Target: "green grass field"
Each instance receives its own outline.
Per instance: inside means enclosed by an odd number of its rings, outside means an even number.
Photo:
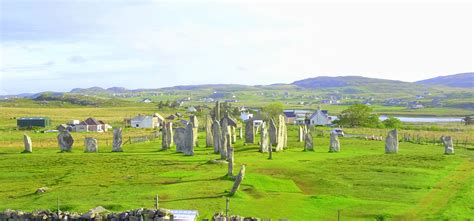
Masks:
[[[461,220],[474,218],[474,151],[457,147],[455,155],[443,155],[443,147],[408,143],[400,143],[400,153],[393,155],[384,155],[384,143],[379,141],[368,141],[351,138],[341,138],[342,153],[328,153],[329,138],[314,138],[316,152],[302,152],[303,144],[296,141],[296,129],[290,126],[289,137],[289,149],[274,154],[273,160],[268,160],[266,154],[258,153],[258,145],[244,145],[240,139],[235,145],[236,174],[241,163],[247,165],[247,173],[240,190],[231,200],[231,213],[264,218],[288,218],[292,220],[337,220],[337,211],[341,210],[342,220],[403,220],[440,219]],[[83,153],[83,140],[77,139],[73,153],[59,153],[56,145],[34,148],[33,154],[20,154],[22,146],[0,147],[0,209],[9,208],[27,210],[56,208],[56,199],[60,198],[61,209],[82,212],[99,205],[114,211],[143,207],[153,207],[155,194],[159,195],[161,207],[172,209],[198,209],[202,218],[210,218],[214,212],[225,210],[225,198],[234,181],[225,178],[227,166],[207,163],[211,160],[219,157],[212,153],[212,148],[197,147],[195,156],[188,157],[173,151],[161,151],[161,141],[124,145],[124,153],[110,153],[111,147],[99,146],[100,153]],[[36,189],[44,186],[51,188],[49,192],[39,195],[34,193]],[[199,137],[201,146],[206,142],[202,132]],[[83,137],[73,133],[75,137]]]

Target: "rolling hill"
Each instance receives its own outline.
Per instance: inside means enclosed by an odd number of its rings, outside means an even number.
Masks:
[[[441,76],[429,79],[427,79],[415,82],[416,84],[425,85],[439,85],[451,87],[466,88],[474,88],[474,72],[466,72],[468,73],[455,74],[453,75]]]

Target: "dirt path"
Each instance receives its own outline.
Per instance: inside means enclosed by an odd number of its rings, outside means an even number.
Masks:
[[[455,197],[460,188],[468,182],[470,178],[474,176],[474,162],[467,158],[464,162],[459,165],[456,169],[441,180],[434,186],[430,192],[421,199],[415,207],[396,220],[422,220],[426,218],[431,214],[434,214],[444,208],[451,198]]]

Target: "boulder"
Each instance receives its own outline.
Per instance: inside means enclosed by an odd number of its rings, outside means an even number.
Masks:
[[[72,147],[74,143],[74,139],[70,133],[69,131],[62,131],[58,134],[57,138],[59,146],[61,152],[68,152],[72,151]]]
[[[122,148],[123,141],[122,136],[122,128],[114,128],[113,133],[113,141],[112,152],[121,152],[123,151]]]
[[[450,154],[454,154],[454,149],[453,142],[451,136],[441,136],[440,138],[442,143],[443,143],[445,149],[444,153],[448,155]]]
[[[337,133],[331,133],[330,135],[330,139],[329,152],[338,152],[340,151],[340,147],[339,136]]]
[[[23,153],[32,153],[32,143],[31,139],[28,135],[24,134],[23,138],[24,144],[24,149]]]
[[[398,138],[398,133],[396,129],[392,129],[394,130],[389,131],[386,138],[385,143],[385,153],[388,154],[394,154],[398,152],[399,141]]]
[[[98,152],[98,143],[96,139],[91,137],[86,137],[84,140],[85,147],[84,152],[88,152],[86,153],[93,152]]]

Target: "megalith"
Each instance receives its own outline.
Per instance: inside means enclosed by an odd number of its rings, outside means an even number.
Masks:
[[[398,152],[399,141],[398,138],[398,133],[396,129],[392,129],[394,130],[389,131],[386,138],[385,143],[385,153],[389,154],[393,154]]]
[[[229,195],[231,196],[235,195],[235,194],[239,188],[241,183],[243,180],[245,176],[245,165],[242,165],[238,175],[237,176],[235,180],[232,188]]]
[[[32,142],[30,137],[26,134],[25,133],[23,137],[24,145],[24,149],[23,153],[32,153]]]
[[[84,152],[88,153],[93,152],[98,152],[98,144],[97,139],[90,137],[86,137],[84,140],[85,147]]]
[[[74,139],[70,133],[69,131],[65,130],[59,133],[57,137],[59,146],[61,152],[68,152],[72,151],[72,147],[74,143]]]
[[[440,138],[445,148],[445,149],[444,153],[448,155],[450,154],[454,154],[454,148],[452,138],[451,136],[441,136]]]
[[[113,133],[113,141],[112,152],[120,152],[124,151],[122,149],[123,142],[122,133],[122,128],[114,128]]]
[[[339,152],[340,150],[340,146],[339,135],[336,133],[331,133],[330,135],[330,139],[329,152]]]

